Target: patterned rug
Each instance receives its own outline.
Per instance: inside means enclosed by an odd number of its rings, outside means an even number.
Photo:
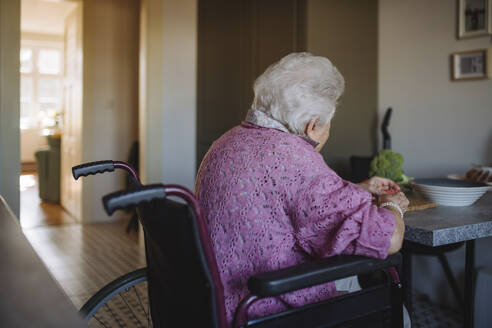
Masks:
[[[143,282],[120,293],[114,296],[98,310],[94,316],[89,322],[89,327],[136,327],[140,328],[145,327],[152,327],[148,303],[147,286],[147,282]]]

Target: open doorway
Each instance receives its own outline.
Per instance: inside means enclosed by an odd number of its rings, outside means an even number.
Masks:
[[[20,179],[20,221],[24,233],[53,276],[76,305],[80,306],[101,287],[114,278],[145,265],[145,254],[138,242],[138,233],[125,231],[131,214],[121,212],[109,217],[102,207],[101,197],[105,194],[126,188],[126,178],[122,172],[115,172],[73,180],[71,168],[75,165],[100,160],[128,160],[131,147],[138,139],[139,0],[15,0],[21,3],[21,30],[20,73],[22,81],[21,102],[21,120],[15,124],[20,127],[23,174]]]
[[[20,218],[22,227],[27,228],[41,225],[70,223],[75,221],[60,205],[60,181],[61,159],[60,149],[62,120],[66,105],[65,94],[67,71],[71,58],[67,57],[66,34],[67,19],[81,5],[76,2],[57,2],[38,0],[21,0],[21,38],[20,61],[21,88],[20,93],[20,135],[21,139]]]
[[[25,226],[28,220],[44,221],[22,213],[37,213],[40,206],[64,210],[71,215],[59,215],[60,219],[50,223],[66,223],[66,218],[72,217],[75,222],[86,223],[113,221],[125,215],[118,213],[110,218],[104,211],[100,198],[107,193],[125,188],[126,177],[121,173],[107,175],[102,178],[93,176],[75,181],[72,176],[71,167],[82,163],[103,160],[127,160],[131,147],[138,137],[138,104],[139,0],[87,0],[83,1],[21,0],[21,69],[22,89],[20,97],[21,105],[21,135],[22,165],[26,174],[21,179],[23,192],[30,189],[32,198],[21,197],[20,225]],[[29,212],[24,205],[33,207]],[[40,199],[35,199],[34,194],[38,194]]]

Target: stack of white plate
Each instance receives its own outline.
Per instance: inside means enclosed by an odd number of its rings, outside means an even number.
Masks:
[[[490,187],[487,184],[468,181],[436,178],[434,179],[415,179],[412,183],[413,189],[419,193],[425,198],[441,205],[450,206],[467,206],[473,204],[488,191]]]

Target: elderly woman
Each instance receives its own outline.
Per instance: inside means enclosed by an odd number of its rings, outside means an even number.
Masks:
[[[342,179],[326,165],[319,152],[329,137],[330,125],[338,99],[344,91],[344,79],[328,59],[305,53],[293,53],[269,67],[254,83],[255,98],[244,122],[226,133],[215,141],[204,158],[198,173],[195,189],[207,221],[224,289],[228,322],[232,322],[235,309],[240,301],[247,293],[246,279],[255,274],[291,266],[317,258],[345,254],[382,258],[399,250],[402,244],[404,229],[402,217],[409,203],[401,192],[389,196],[388,191],[399,191],[398,185],[389,180],[376,177],[361,185],[356,185]],[[265,315],[284,310],[287,305],[298,306],[332,297],[338,294],[334,283],[326,283],[275,298],[265,299],[254,304],[251,309],[253,315]],[[375,204],[373,195],[379,195],[379,206]]]

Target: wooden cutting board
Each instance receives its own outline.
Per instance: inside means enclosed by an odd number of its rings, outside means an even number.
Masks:
[[[437,207],[437,203],[435,202],[428,201],[428,200],[411,197],[408,197],[410,203],[408,209],[408,211],[414,211]]]

